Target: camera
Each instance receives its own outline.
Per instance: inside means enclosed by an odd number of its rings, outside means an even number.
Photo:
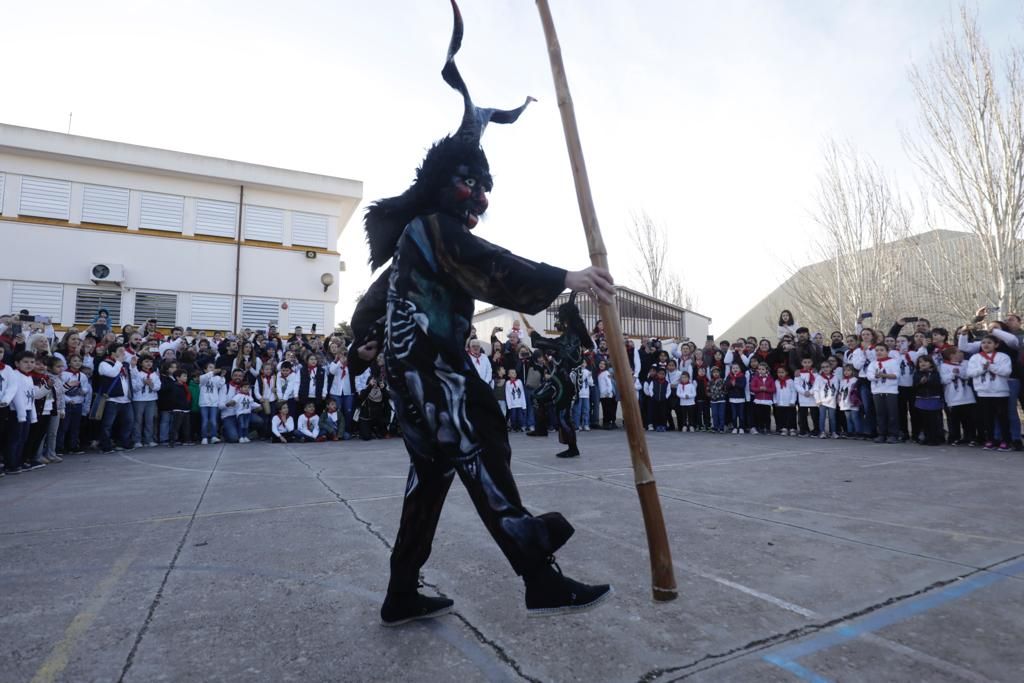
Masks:
[[[911,316],[913,317],[907,317],[904,319],[906,323],[915,323],[919,321],[919,317],[915,316]]]
[[[499,332],[505,331],[503,329],[503,328],[504,327],[496,327],[495,330]]]

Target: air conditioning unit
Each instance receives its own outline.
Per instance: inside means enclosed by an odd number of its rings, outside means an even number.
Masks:
[[[124,265],[116,264],[96,263],[91,266],[90,279],[95,283],[112,283],[119,284],[124,282]]]

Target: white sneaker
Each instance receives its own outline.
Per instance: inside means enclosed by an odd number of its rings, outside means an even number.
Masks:
[[[133,448],[139,449],[143,447],[143,444],[140,442],[136,442],[135,444],[134,442]]]
[[[592,428],[588,425],[584,427],[584,431],[590,431],[591,429]]]
[[[736,428],[733,428],[731,432],[731,434],[738,434],[739,432],[740,431]]]
[[[825,432],[821,432],[819,436],[819,439],[824,439],[828,438],[827,434]]]
[[[832,436],[833,439],[839,439],[840,437],[841,436],[837,433],[833,433]]]
[[[203,438],[200,443],[202,444],[200,445],[207,445],[209,444],[209,440],[207,438]]]
[[[220,439],[216,437],[212,437],[210,440],[211,445],[212,444],[216,444],[220,442]]]
[[[758,432],[756,428],[751,428],[749,433],[752,434],[758,434]]]
[[[246,437],[242,437],[239,439],[239,443],[250,443],[250,440]]]
[[[151,442],[147,444],[147,447],[151,448],[159,446],[157,445],[159,444],[155,442]]]

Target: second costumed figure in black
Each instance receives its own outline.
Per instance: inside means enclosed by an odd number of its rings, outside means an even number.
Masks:
[[[572,419],[572,405],[578,393],[576,379],[583,363],[583,348],[592,349],[593,343],[576,305],[574,291],[568,302],[559,306],[556,327],[561,333],[559,337],[552,339],[544,337],[534,330],[529,331],[534,348],[553,354],[553,367],[547,378],[534,394],[534,411],[536,418],[536,430],[527,434],[531,436],[547,436],[547,415],[549,406],[553,406],[557,416],[560,442],[568,447],[555,455],[561,458],[576,457],[580,455],[577,443],[575,426]]]
[[[464,116],[458,132],[435,143],[418,169],[414,183],[403,195],[377,201],[367,210],[365,221],[373,268],[392,262],[361,299],[352,318],[353,348],[349,356],[355,374],[382,351],[403,437],[411,462],[398,532],[391,555],[391,576],[380,618],[387,626],[446,613],[454,603],[446,598],[424,596],[417,591],[420,571],[428,558],[446,494],[457,473],[483,522],[516,573],[524,578],[526,609],[531,616],[591,608],[611,593],[609,585],[585,585],[562,575],[552,556],[570,537],[574,528],[557,512],[534,516],[523,507],[510,467],[511,454],[506,424],[491,387],[481,380],[465,351],[476,299],[505,308],[535,312],[545,309],[565,288],[589,292],[609,301],[614,293],[610,273],[598,267],[572,272],[522,258],[471,233],[487,206],[493,178],[479,140],[487,122],[513,123],[526,106],[510,111],[477,108],[453,60],[462,40],[462,19],[453,0],[454,28],[442,77],[464,97]]]

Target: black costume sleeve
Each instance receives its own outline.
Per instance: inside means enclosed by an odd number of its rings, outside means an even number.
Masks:
[[[535,349],[554,351],[558,351],[560,347],[557,339],[552,339],[544,337],[534,330],[530,335],[530,337]]]
[[[894,338],[898,337],[904,325],[898,322],[894,322],[889,331],[888,336],[894,337]]]
[[[383,343],[384,339],[384,320],[386,316],[388,285],[390,269],[383,272],[371,285],[359,301],[354,312],[350,323],[353,333],[353,338],[348,355],[349,368],[353,376],[361,374],[368,366],[370,362],[360,358],[357,349],[361,346],[373,340]]]
[[[523,258],[473,235],[465,227],[446,217],[434,215],[427,222],[439,265],[461,286],[475,298],[503,308],[534,314],[546,308],[565,288],[565,270]]]

